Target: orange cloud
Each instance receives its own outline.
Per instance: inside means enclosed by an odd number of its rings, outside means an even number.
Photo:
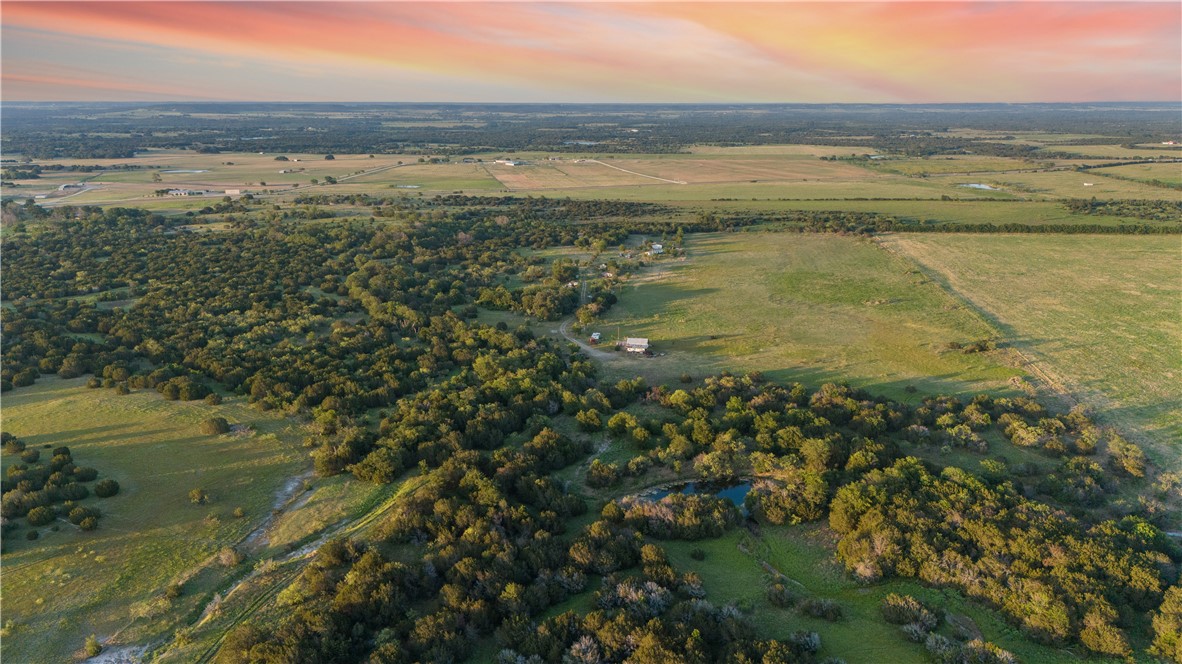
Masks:
[[[1181,11],[1177,3],[1007,2],[672,3],[188,2],[4,2],[4,37],[22,30],[94,41],[87,55],[100,62],[117,43],[181,49],[214,60],[243,63],[236,76],[225,75],[226,97],[259,98],[260,80],[270,83],[269,94],[288,99],[313,98],[318,79],[354,99],[396,100],[473,100],[474,92],[528,100],[719,101],[848,101],[852,102],[1162,100],[1182,97],[1177,65]],[[32,74],[6,70],[28,66],[24,59],[6,57],[5,82],[17,84]]]

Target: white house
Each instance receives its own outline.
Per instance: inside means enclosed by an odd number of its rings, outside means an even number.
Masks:
[[[624,347],[625,351],[635,353],[644,353],[648,351],[649,347],[649,340],[646,338],[627,338],[624,343]]]

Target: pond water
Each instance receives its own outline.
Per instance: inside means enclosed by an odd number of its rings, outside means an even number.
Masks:
[[[976,183],[972,184],[961,184],[956,186],[962,187],[978,189],[983,190],[998,191],[999,189],[986,184],[981,184]]]
[[[182,169],[178,170],[166,170],[160,171],[163,173],[203,173],[210,172],[207,170],[193,170]]]
[[[743,508],[745,499],[752,486],[751,480],[730,482],[719,482],[695,481],[653,488],[638,496],[648,500],[658,501],[667,496],[674,493],[679,493],[687,495],[711,495],[731,500],[738,507]]]

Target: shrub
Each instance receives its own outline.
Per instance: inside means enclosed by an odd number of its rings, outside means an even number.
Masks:
[[[699,548],[694,548],[690,553],[691,558],[698,561],[702,561],[706,559],[706,553],[703,549]]]
[[[26,533],[26,539],[30,541],[35,540],[39,538],[39,532],[36,530],[31,530]]]
[[[782,583],[775,583],[768,588],[767,594],[767,598],[770,603],[778,607],[785,608],[789,608],[795,606],[799,600],[799,595],[786,585]]]
[[[98,522],[97,518],[93,516],[88,516],[81,521],[78,525],[84,531],[91,531],[97,528]]]
[[[821,599],[811,598],[800,603],[801,610],[811,616],[823,619],[830,622],[835,622],[839,620],[843,617],[843,612],[840,605],[833,600],[829,599]]]
[[[104,498],[116,495],[120,489],[118,482],[112,479],[105,479],[96,483],[94,487],[94,492],[96,496]]]
[[[937,615],[916,599],[910,596],[891,593],[882,599],[881,608],[884,619],[889,623],[899,625],[907,625],[916,624],[929,632],[935,629],[939,623],[939,619]]]
[[[223,402],[221,396],[216,393],[211,392],[211,393],[205,396],[204,401],[207,405],[219,405]]]
[[[233,547],[227,546],[221,549],[218,554],[218,559],[219,563],[226,567],[233,567],[241,563],[244,559],[244,555]]]
[[[93,634],[87,638],[84,646],[84,650],[87,657],[94,657],[98,655],[102,652],[103,648],[97,639]]]
[[[40,458],[40,452],[34,448],[21,453],[21,461],[28,464],[33,464],[38,462]]]
[[[29,525],[34,527],[47,525],[55,520],[56,516],[55,512],[52,508],[44,506],[39,506],[31,509],[27,514],[27,518]]]
[[[223,417],[209,417],[200,424],[200,430],[202,434],[211,435],[218,435],[230,432],[230,426],[227,420]]]
[[[202,505],[209,502],[209,497],[206,491],[200,488],[194,488],[189,493],[189,498],[192,504]]]

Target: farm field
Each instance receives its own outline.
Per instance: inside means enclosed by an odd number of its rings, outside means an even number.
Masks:
[[[1135,164],[1099,169],[1092,172],[1102,175],[1111,174],[1143,181],[1158,181],[1182,187],[1182,163],[1156,163],[1154,164]]]
[[[992,327],[918,272],[910,262],[884,252],[869,241],[837,236],[757,233],[695,235],[687,244],[688,261],[661,260],[648,278],[630,282],[604,320],[601,328],[612,335],[649,337],[660,358],[621,358],[619,372],[642,371],[673,380],[683,371],[700,374],[724,370],[762,372],[776,379],[817,385],[830,381],[846,381],[905,401],[916,398],[904,388],[914,386],[922,393],[968,394],[1000,387],[1020,371],[1006,366],[1004,352],[970,355],[944,350],[949,341],[967,342],[994,336]]]
[[[97,468],[100,478],[114,478],[122,488],[116,497],[82,501],[103,511],[97,530],[87,533],[63,522],[59,533],[43,527],[38,541],[25,542],[26,525],[6,538],[4,564],[4,618],[3,659],[14,662],[68,661],[90,634],[114,643],[143,643],[171,633],[180,623],[197,615],[230,573],[212,560],[219,548],[239,542],[271,513],[286,479],[301,472],[307,460],[296,444],[298,423],[282,417],[264,415],[231,398],[218,407],[198,402],[169,402],[153,391],[139,391],[123,397],[108,389],[86,389],[85,378],[66,380],[44,376],[33,386],[7,393],[4,398],[4,429],[34,446],[67,445],[79,463]],[[213,414],[253,427],[254,434],[209,436],[198,433],[198,423]],[[200,486],[213,498],[210,505],[192,505],[188,492]],[[171,583],[183,583],[183,593],[175,600],[164,599],[163,591]],[[241,519],[231,514],[238,506],[246,513]],[[17,458],[4,454],[5,467]]]
[[[963,156],[947,156],[931,158],[888,159],[866,162],[867,167],[877,171],[894,173],[911,176],[929,174],[934,175],[960,173],[997,172],[1030,169],[1044,167],[1048,162],[1034,162],[1010,158],[967,155]]]
[[[1160,149],[1139,147],[1129,148],[1118,144],[1108,145],[1061,145],[1054,144],[1045,146],[1048,151],[1078,154],[1091,157],[1102,157],[1123,159],[1128,158],[1165,158],[1182,156],[1182,150],[1176,148],[1172,149]]]
[[[983,183],[1020,197],[1051,198],[1146,199],[1182,200],[1182,191],[1157,187],[1147,184],[1107,178],[1095,173],[1068,171],[1008,173],[987,176],[971,176],[977,179],[968,180],[963,176],[943,176],[930,178],[951,187],[966,183]]]
[[[1178,316],[1182,290],[1177,273],[1182,244],[1176,236],[1017,236],[1013,235],[925,236],[897,234],[882,240],[885,246],[911,258],[960,297],[973,304],[1003,332],[1003,339],[1037,362],[1054,384],[1095,408],[1100,419],[1137,433],[1157,443],[1150,451],[1162,467],[1177,469],[1182,466],[1175,444],[1182,439],[1182,415],[1176,405],[1182,402],[1182,320]]]

